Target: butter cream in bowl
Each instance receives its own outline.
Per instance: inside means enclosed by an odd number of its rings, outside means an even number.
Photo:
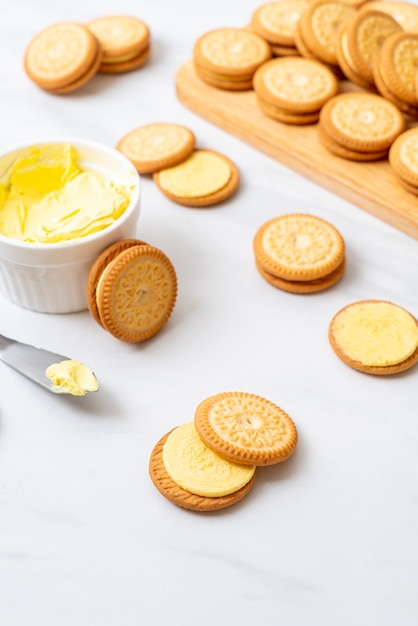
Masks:
[[[0,290],[3,296],[18,305],[36,311],[50,313],[67,313],[87,309],[86,283],[89,270],[96,257],[104,248],[118,240],[135,236],[140,208],[140,178],[132,163],[117,151],[90,141],[66,138],[47,142],[38,141],[12,148],[0,156]]]

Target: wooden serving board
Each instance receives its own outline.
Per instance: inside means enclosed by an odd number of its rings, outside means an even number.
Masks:
[[[316,125],[302,126],[287,125],[267,117],[259,108],[253,91],[234,92],[221,90],[206,84],[196,74],[191,60],[180,67],[176,75],[176,91],[178,99],[188,108],[221,128],[233,134],[273,158],[407,234],[418,239],[418,198],[403,189],[396,179],[387,160],[376,162],[359,163],[346,160],[333,155],[322,146],[317,138]],[[341,81],[341,91],[359,90],[354,86],[345,81]]]

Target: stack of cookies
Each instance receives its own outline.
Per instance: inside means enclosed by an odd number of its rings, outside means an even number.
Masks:
[[[191,130],[181,125],[170,123],[153,123],[136,128],[125,135],[117,144],[116,148],[131,160],[139,173],[144,174],[151,173],[155,182],[164,195],[179,204],[191,207],[205,207],[220,203],[228,198],[237,190],[240,178],[238,168],[228,157],[209,149],[196,149],[195,137]]]
[[[257,68],[271,58],[272,54],[270,47],[264,38],[248,29],[240,28],[222,28],[205,33],[195,43],[193,53],[194,65],[197,75],[205,82],[220,89],[238,91],[252,89],[252,78]]]
[[[392,16],[384,12],[368,8],[367,3],[364,8],[356,12],[352,16],[339,31],[337,50],[337,58],[341,69],[348,80],[367,90],[376,90],[374,72],[375,59],[385,40],[392,34],[402,32],[402,27]]]
[[[99,42],[102,50],[102,59],[98,71],[102,73],[108,73],[115,74],[130,71],[139,68],[148,60],[151,49],[149,28],[142,20],[131,16],[105,16],[87,22],[87,27],[95,36]]]
[[[343,158],[356,161],[373,161],[386,158],[393,141],[405,130],[406,122],[400,110],[392,103],[379,95],[368,93],[348,93],[335,95],[323,107],[320,114],[318,128],[318,138],[327,150]]]
[[[40,88],[54,94],[64,94],[78,89],[91,79],[97,72],[102,60],[102,51],[97,39],[86,26],[78,23],[66,22],[52,25],[43,30],[34,37],[26,49],[24,59],[24,67],[27,74]]]
[[[378,90],[386,99],[392,102],[402,111],[413,117],[418,117],[418,84],[416,68],[418,64],[418,33],[404,32],[395,32],[385,39],[375,59],[373,71],[375,83]]]
[[[258,468],[283,462],[294,453],[297,443],[297,430],[291,418],[280,407],[257,395],[239,392],[224,392],[207,398],[198,405],[193,422],[188,422],[170,431],[156,444],[151,454],[149,468],[151,480],[162,495],[178,506],[195,511],[212,511],[222,509],[238,502],[253,488]]]
[[[96,322],[117,339],[131,343],[143,342],[157,334],[167,322],[173,310],[177,295],[177,278],[175,270],[171,262],[165,254],[157,248],[137,239],[129,239],[116,242],[102,251],[93,264],[88,275],[86,290],[89,311]]]
[[[251,17],[250,28],[268,42],[274,56],[297,56],[299,52],[296,46],[295,39],[296,28],[301,15],[303,11],[307,6],[308,0],[279,0],[263,4],[256,9]]]
[[[306,58],[287,56],[273,59],[262,65],[256,72],[254,76],[253,85],[258,104],[265,114],[272,118],[288,124],[312,124],[318,120],[320,111],[323,104],[338,92],[338,82],[333,72],[321,62]]]
[[[340,76],[340,69],[337,55],[338,39],[338,32],[355,13],[356,8],[350,4],[336,0],[312,0],[303,11],[297,24],[295,40],[297,48],[302,56],[319,60],[328,66]]]
[[[397,179],[403,187],[416,196],[418,196],[418,128],[414,127],[404,132],[396,138],[389,151],[389,161],[392,171]]]
[[[253,245],[256,267],[263,278],[271,285],[285,291],[297,294],[307,294],[322,291],[334,285],[343,275],[345,268],[345,243],[339,231],[332,225],[321,218],[311,215],[295,213],[280,216],[272,219],[262,225],[255,234]]]
[[[44,90],[54,94],[64,94],[75,91],[87,83],[97,72],[110,73],[119,73],[136,69],[145,63],[150,53],[149,30],[146,24],[137,18],[128,16],[112,16],[94,19],[87,24],[64,22],[51,25],[35,35],[28,45],[24,55],[24,69],[31,80]]]

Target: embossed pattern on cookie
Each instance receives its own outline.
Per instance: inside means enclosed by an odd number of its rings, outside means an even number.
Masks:
[[[205,444],[219,454],[229,460],[238,463],[260,466],[274,464],[284,461],[292,455],[297,445],[297,432],[293,421],[285,411],[271,402],[257,395],[239,392],[225,392],[207,398],[200,403],[196,409],[194,422],[200,437]]]

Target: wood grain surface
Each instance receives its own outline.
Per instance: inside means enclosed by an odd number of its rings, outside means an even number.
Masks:
[[[178,99],[188,108],[214,124],[238,137],[278,161],[414,238],[418,239],[418,198],[404,189],[395,178],[387,159],[378,162],[358,163],[334,156],[321,145],[317,137],[316,125],[302,126],[287,125],[267,117],[259,108],[253,91],[236,92],[220,90],[204,83],[195,73],[192,61],[188,61],[180,67],[176,75],[176,91]],[[341,81],[340,85],[341,91],[351,91],[359,89],[347,81]]]

